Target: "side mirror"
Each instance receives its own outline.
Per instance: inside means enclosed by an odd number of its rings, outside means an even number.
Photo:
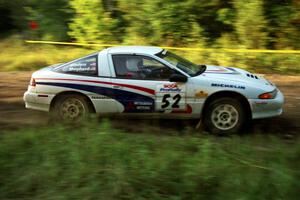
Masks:
[[[187,80],[188,80],[186,76],[179,74],[172,74],[170,77],[169,81],[172,82],[187,82]]]

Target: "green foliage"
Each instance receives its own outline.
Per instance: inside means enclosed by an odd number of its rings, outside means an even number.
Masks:
[[[27,28],[27,21],[25,20],[26,16],[26,13],[23,7],[27,5],[27,0],[0,0],[0,17],[1,15],[0,22],[0,33],[4,33],[7,31],[11,31],[11,29],[23,30]]]
[[[97,0],[70,0],[70,6],[74,9],[75,15],[72,21],[69,25],[71,30],[69,33],[70,36],[80,42],[85,42],[104,43],[109,41],[109,43],[121,40],[120,36],[122,31],[117,31],[123,29],[119,28],[119,19],[113,19],[110,12],[105,10],[101,1]]]
[[[40,24],[39,30],[29,31],[29,37],[36,39],[63,40],[75,40],[79,42],[108,43],[140,44],[187,46],[216,46],[221,39],[230,38],[229,43],[239,44],[233,47],[253,48],[290,49],[300,48],[300,14],[300,2],[295,0],[284,1],[280,0],[231,0],[227,1],[217,0],[206,1],[202,0],[189,0],[185,1],[173,0],[98,0],[46,0],[42,1],[34,0],[17,1],[0,0],[0,9],[3,13],[3,20],[12,19],[8,24],[4,21],[0,21],[0,25],[4,30],[6,25],[12,25],[23,32],[28,32],[28,21],[33,20]]]
[[[226,138],[217,138],[213,136],[198,136],[194,135],[180,136],[145,133],[125,133],[111,128],[107,120],[103,125],[91,123],[80,127],[58,125],[1,134],[0,139],[0,199],[7,199],[147,199],[282,199],[297,199],[299,195],[299,162],[300,150],[299,139],[292,143],[287,143],[275,137],[266,134],[250,136]]]
[[[68,0],[42,0],[44,1],[36,0],[30,0],[24,8],[27,14],[26,21],[35,21],[39,24],[39,28],[36,30],[27,30],[29,37],[35,39],[54,40],[63,41],[69,38],[67,34],[68,30],[69,30],[67,25],[70,19],[73,15],[71,10],[68,5]]]
[[[0,21],[0,34],[5,30],[5,26],[21,31],[22,39],[67,40],[76,42],[133,45],[150,45],[188,47],[215,48],[279,49],[300,49],[300,1],[294,0],[283,1],[279,0],[230,0],[226,1],[218,0],[188,0],[184,1],[174,0],[73,0],[47,0],[43,1],[33,0],[17,1],[0,0],[0,20],[11,19],[11,24]],[[212,52],[178,52],[195,62],[206,64],[215,64],[227,66],[237,66],[257,72],[270,73],[300,73],[299,54],[265,54],[261,53],[253,54]],[[6,59],[7,52],[1,52],[4,58],[0,60],[1,69],[33,69],[43,64],[55,63],[55,61],[50,62],[46,55],[43,62],[40,58],[31,55],[25,60],[14,61],[9,55]],[[28,30],[28,22],[32,20],[38,22],[40,26],[36,31]],[[55,58],[59,57],[58,61],[67,61],[49,51],[49,57]],[[71,55],[70,50],[67,54],[62,47],[61,57]],[[26,47],[22,48],[21,54],[25,51]],[[18,50],[14,49],[16,55]],[[14,48],[12,43],[11,48]]]
[[[75,16],[70,25],[70,27],[71,31],[69,32],[70,36],[75,38],[80,42],[98,42],[102,38],[100,34],[99,26],[103,25],[102,24],[100,20],[100,16],[103,12],[100,6],[100,2],[96,0],[91,1],[87,0],[86,1],[82,1],[72,0],[74,1],[70,1],[70,4],[75,11]]]
[[[73,47],[59,47],[51,45],[41,45],[43,46],[35,45],[31,45],[25,44],[21,41],[19,37],[14,36],[14,37],[9,38],[0,42],[0,49],[5,49],[4,51],[0,51],[0,71],[30,70],[34,70],[54,64],[67,62],[72,60],[86,55],[95,51],[96,50]]]
[[[282,1],[276,0],[276,3],[274,3],[274,0],[264,0],[265,16],[268,21],[267,32],[271,38],[270,37],[269,44],[270,48],[287,49],[300,49],[300,40],[299,36],[300,32],[300,1]]]
[[[189,6],[188,1],[172,0],[161,1],[155,0],[157,1],[151,1],[153,9],[153,15],[151,19],[154,23],[152,23],[154,32],[154,34],[158,40],[159,43],[166,43],[167,45],[174,46],[181,44],[184,44],[189,35],[191,28],[191,22],[194,22],[193,16],[190,15],[189,10]]]
[[[252,1],[244,0],[234,0],[235,9],[237,10],[236,20],[235,25],[237,34],[240,42],[245,48],[256,49],[261,49],[265,47],[266,36],[265,26],[266,28],[266,21],[263,14],[263,0],[250,0]]]

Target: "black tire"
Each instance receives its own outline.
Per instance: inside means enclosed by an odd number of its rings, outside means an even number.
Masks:
[[[88,118],[91,111],[91,109],[89,105],[86,97],[81,95],[75,94],[65,94],[67,95],[62,95],[58,97],[54,103],[54,105],[52,111],[53,117],[64,122],[81,122]]]
[[[241,102],[236,99],[224,97],[225,98],[222,98],[216,99],[211,102],[210,103],[205,111],[204,116],[204,124],[208,131],[214,134],[224,135],[236,133],[239,133],[243,127],[246,121],[246,115],[245,110]]]

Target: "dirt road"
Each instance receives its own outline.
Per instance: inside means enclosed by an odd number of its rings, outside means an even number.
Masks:
[[[0,130],[13,129],[20,127],[35,126],[42,124],[47,124],[49,120],[47,114],[43,112],[28,110],[24,108],[24,104],[22,98],[24,92],[27,88],[31,74],[30,72],[0,72]],[[283,115],[275,118],[259,120],[255,120],[249,131],[251,132],[274,133],[298,135],[300,132],[300,76],[290,76],[268,75],[266,77],[275,83],[284,94],[286,99]],[[131,124],[128,120],[121,122],[118,120],[118,126],[125,129],[130,128],[127,124]],[[161,128],[165,129],[169,128],[169,120],[162,123],[158,123]],[[176,129],[181,128],[183,123],[176,123],[177,125]],[[145,121],[141,121],[141,127],[145,125]],[[136,123],[136,119],[130,122]]]

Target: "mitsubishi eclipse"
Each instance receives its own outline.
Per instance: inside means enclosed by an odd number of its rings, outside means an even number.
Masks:
[[[91,113],[112,114],[120,113],[130,115],[156,116],[166,118],[201,118],[205,126],[210,132],[224,134],[238,132],[249,120],[254,119],[273,117],[281,114],[284,100],[283,95],[274,84],[262,77],[238,68],[206,65],[197,65],[167,50],[158,47],[136,46],[125,46],[108,48],[96,53],[66,63],[53,65],[34,72],[27,90],[24,95],[26,108],[52,112],[58,119],[70,121],[80,121],[85,118]]]

